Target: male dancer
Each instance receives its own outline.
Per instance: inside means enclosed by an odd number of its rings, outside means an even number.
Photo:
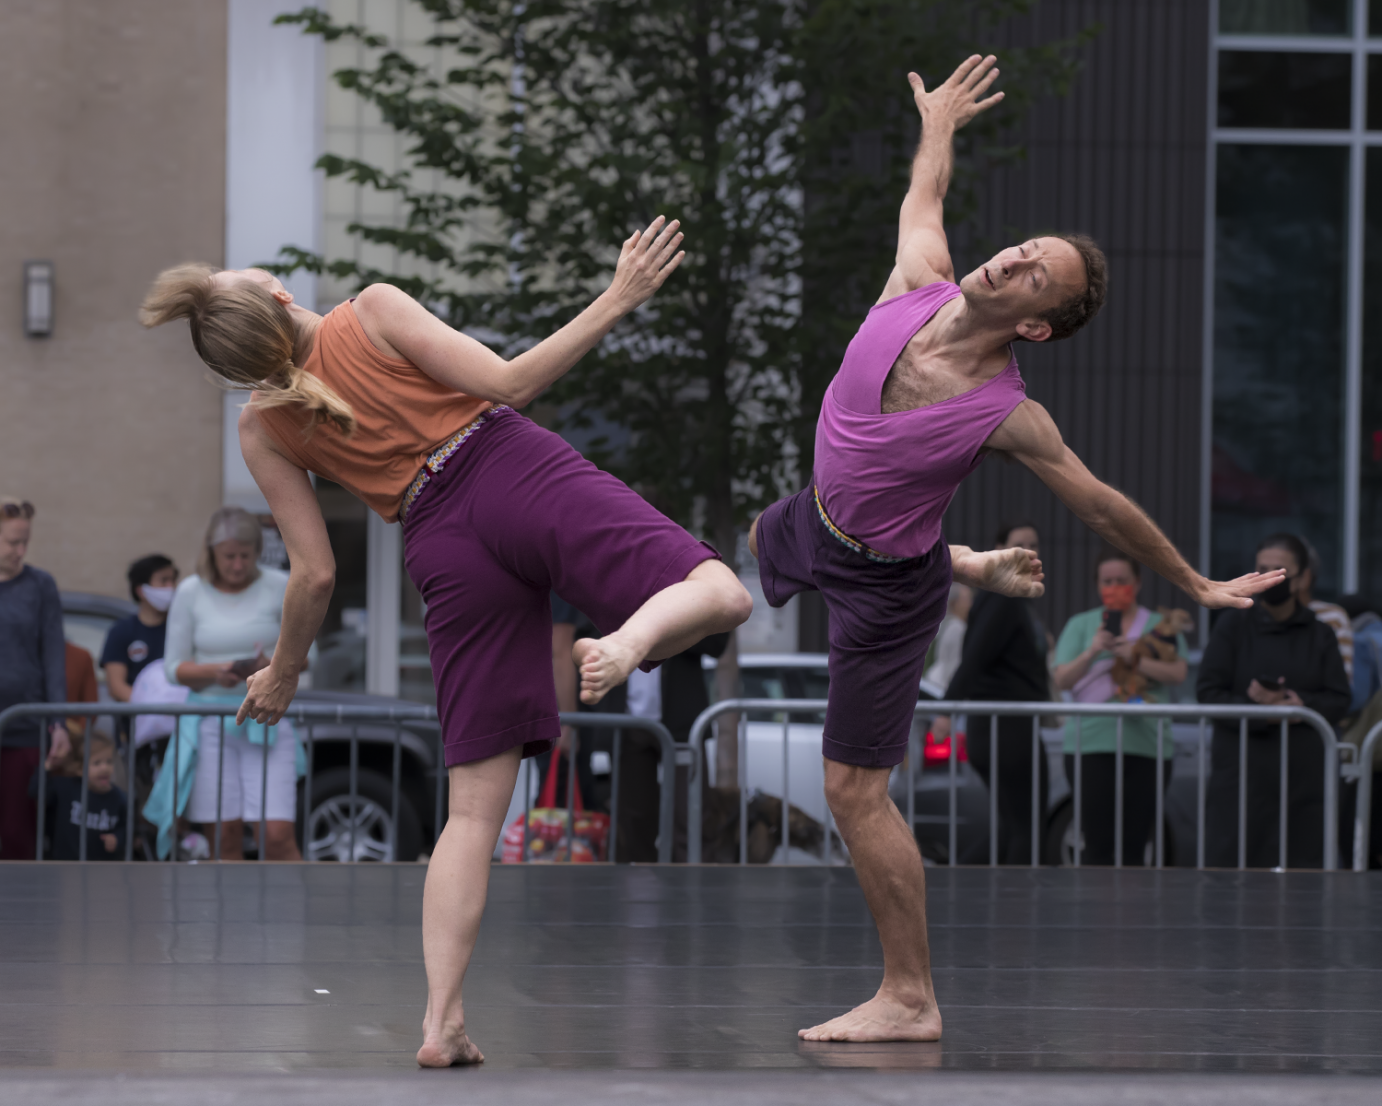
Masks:
[[[1008,595],[1042,594],[1041,563],[1024,549],[982,554],[941,541],[940,520],[958,485],[988,451],[1004,451],[1029,467],[1091,528],[1208,607],[1250,607],[1252,595],[1280,581],[1280,572],[1216,584],[1196,574],[1136,503],[1096,479],[1065,444],[1048,413],[1026,397],[1010,342],[1058,340],[1076,332],[1100,309],[1106,289],[1105,257],[1083,235],[1037,237],[1005,250],[955,284],[941,209],[951,173],[953,132],[1003,97],[985,95],[998,74],[994,58],[973,56],[934,92],[908,74],[923,127],[909,190],[902,204],[896,264],[880,299],[856,335],[823,401],[818,425],[813,486],[764,510],[749,537],[770,606],[810,588],[823,593],[830,613],[830,698],[824,731],[825,792],[877,925],[884,952],[884,979],[875,997],[845,1015],[799,1033],[803,1039],[846,1041],[935,1040],[943,1028],[932,985],[925,920],[924,872],[914,837],[887,794],[888,773],[904,756],[926,650],[944,616],[951,578]]]

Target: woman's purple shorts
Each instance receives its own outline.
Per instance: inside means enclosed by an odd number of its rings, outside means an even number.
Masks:
[[[497,409],[431,479],[410,508],[404,528],[406,569],[427,605],[425,622],[448,766],[485,759],[522,744],[524,757],[545,753],[560,734],[553,671],[550,591],[555,591],[589,617],[602,632],[614,631],[655,593],[686,578],[694,567],[719,555],[662,515],[620,481],[595,467],[557,436],[518,413]]]
[[[807,590],[819,590],[829,610],[829,691],[823,742],[823,754],[831,760],[866,767],[891,767],[901,763],[906,752],[926,654],[946,613],[951,577],[950,551],[943,538],[922,557],[890,563],[878,562],[851,548],[830,532],[818,512],[812,487],[768,507],[756,523],[760,578],[768,605],[780,608],[790,597]]]

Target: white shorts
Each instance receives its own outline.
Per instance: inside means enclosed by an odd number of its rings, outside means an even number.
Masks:
[[[196,772],[185,816],[192,822],[213,823],[217,820],[217,775],[222,774],[220,816],[223,821],[242,819],[255,823],[261,819],[261,795],[267,795],[266,821],[293,821],[296,813],[296,743],[294,731],[286,721],[278,724],[275,744],[266,747],[230,732],[226,733],[223,759],[220,747],[220,717],[201,718]],[[265,752],[267,748],[267,781],[265,777]],[[227,728],[235,721],[230,717]]]

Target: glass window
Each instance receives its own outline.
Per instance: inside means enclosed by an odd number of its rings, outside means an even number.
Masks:
[[[1382,147],[1367,150],[1366,171],[1363,308],[1363,354],[1361,411],[1360,518],[1359,591],[1364,595],[1382,597]]]
[[[1347,129],[1350,125],[1352,55],[1341,53],[1261,52],[1223,50],[1219,55],[1219,84],[1218,125],[1224,127],[1330,129]]]
[[[1382,130],[1382,54],[1369,54],[1367,64],[1367,110],[1366,127],[1370,130]]]
[[[1345,35],[1351,33],[1353,0],[1220,0],[1220,29],[1221,33],[1316,35]],[[1375,20],[1380,0],[1372,0]]]
[[[1276,529],[1298,531],[1314,543],[1322,559],[1321,592],[1334,592],[1339,582],[1342,493],[1342,432],[1348,148],[1224,144],[1217,151],[1211,559],[1213,578],[1232,578],[1250,569],[1257,541]]]
[[[1369,7],[1369,35],[1373,37],[1382,36],[1382,0],[1370,0]]]

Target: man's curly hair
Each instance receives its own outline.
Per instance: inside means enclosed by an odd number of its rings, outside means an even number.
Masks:
[[[1099,312],[1105,301],[1107,290],[1107,262],[1104,254],[1092,238],[1082,234],[1059,233],[1048,235],[1066,242],[1076,249],[1084,265],[1086,280],[1085,288],[1039,316],[1052,327],[1048,341],[1056,341],[1070,337],[1081,329]]]

